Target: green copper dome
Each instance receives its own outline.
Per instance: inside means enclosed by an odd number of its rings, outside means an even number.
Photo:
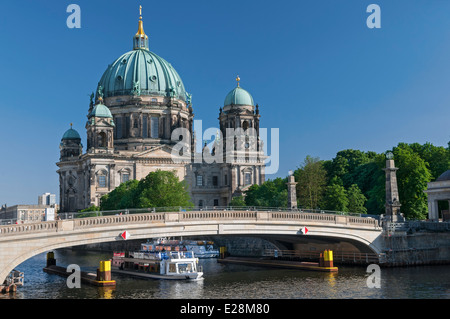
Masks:
[[[89,115],[88,114],[88,118],[94,117],[113,118],[113,117],[108,107],[103,104],[99,103],[100,104],[95,105],[93,109]]]
[[[98,85],[97,94],[103,96],[104,98],[122,95],[133,95],[168,96],[178,98],[184,101],[186,100],[186,92],[182,80],[172,65],[165,60],[149,50],[143,48],[130,51],[122,55],[111,64],[104,73]]]
[[[81,140],[81,138],[78,132],[75,130],[71,128],[64,133],[62,140],[77,139]]]
[[[224,102],[224,106],[231,105],[231,104],[238,105],[247,105],[254,106],[253,98],[250,94],[250,93],[238,86],[231,91],[230,91],[226,97]]]

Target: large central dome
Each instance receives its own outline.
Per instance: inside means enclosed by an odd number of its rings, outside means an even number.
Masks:
[[[123,95],[131,95],[164,96],[176,98],[186,101],[186,94],[182,80],[171,64],[154,53],[149,51],[148,44],[148,37],[144,31],[141,11],[140,13],[138,30],[133,39],[133,50],[122,55],[111,64],[107,68],[98,84],[97,91],[97,99],[100,93],[105,98]]]
[[[172,65],[165,60],[154,53],[143,48],[139,48],[128,52],[122,55],[111,64],[104,73],[99,83],[99,88],[105,98],[114,96],[125,95],[145,95],[168,96],[178,98],[185,101],[186,97],[186,92],[182,80]]]

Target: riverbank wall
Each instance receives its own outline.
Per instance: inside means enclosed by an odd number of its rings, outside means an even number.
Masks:
[[[406,232],[384,233],[383,236],[385,255],[384,266],[389,266],[393,267],[398,266],[426,265],[439,264],[450,264],[450,232],[431,232],[422,232],[410,233]]]

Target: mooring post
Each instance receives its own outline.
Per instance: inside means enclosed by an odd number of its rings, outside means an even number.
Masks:
[[[333,264],[333,251],[328,249],[323,252],[323,266],[326,267],[334,267]]]
[[[54,257],[54,252],[52,251],[47,253],[47,261],[46,265],[47,267],[51,266],[56,265],[56,259]]]
[[[221,246],[219,252],[220,250],[220,258],[223,259],[226,257],[226,248],[225,246]]]
[[[109,261],[100,261],[100,266],[98,270],[97,268],[97,280],[100,281],[111,281],[111,261],[107,260]]]

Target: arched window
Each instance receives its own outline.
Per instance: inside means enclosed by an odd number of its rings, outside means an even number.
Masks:
[[[128,182],[130,179],[131,173],[130,175],[130,170],[128,169],[124,169],[120,171],[120,182],[123,183]]]
[[[100,132],[98,136],[98,146],[101,147],[106,147],[107,143],[107,139],[106,134],[105,132]]]
[[[102,188],[107,187],[107,172],[105,170],[101,170],[99,171],[98,171],[96,175],[97,175],[97,186]]]
[[[242,124],[242,128],[245,130],[247,130],[249,126],[249,123],[246,119]]]

